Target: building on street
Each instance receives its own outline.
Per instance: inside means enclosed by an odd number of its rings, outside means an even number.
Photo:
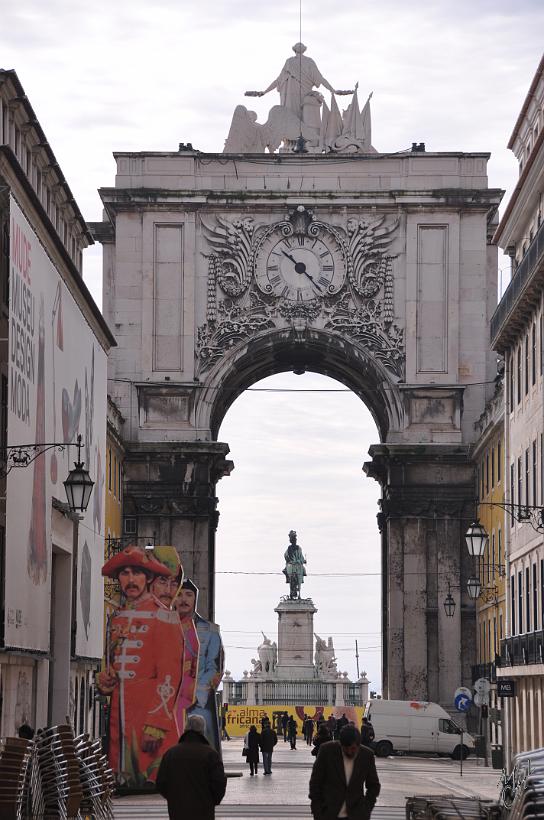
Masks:
[[[508,144],[518,159],[520,176],[497,230],[495,240],[512,258],[512,278],[491,320],[491,344],[505,359],[505,391],[504,408],[505,446],[504,459],[507,511],[504,522],[507,582],[507,603],[506,636],[502,643],[501,668],[496,671],[499,679],[514,681],[514,696],[506,701],[508,725],[507,739],[509,755],[544,745],[544,555],[542,506],[544,502],[544,335],[543,327],[544,287],[544,204],[542,194],[544,187],[544,56],[533,79]]]
[[[92,679],[102,654],[102,585],[100,573],[104,547],[104,476],[106,433],[106,357],[114,339],[81,276],[82,252],[93,240],[34,111],[14,70],[0,70],[0,289],[1,311],[0,368],[1,388],[0,589],[2,618],[0,624],[0,735],[14,735],[23,721],[37,727],[64,722],[68,715],[79,732],[92,727]],[[81,459],[94,484],[89,505],[77,515],[68,505],[63,484],[78,457],[77,438],[81,436]]]

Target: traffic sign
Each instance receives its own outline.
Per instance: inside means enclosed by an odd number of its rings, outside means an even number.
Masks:
[[[479,707],[488,706],[489,704],[489,694],[481,694],[480,692],[476,692],[474,696],[474,704]]]
[[[464,712],[468,711],[472,703],[472,694],[471,690],[465,687],[459,687],[454,694],[454,702],[455,708],[459,711]]]
[[[479,678],[474,684],[474,689],[476,693],[480,695],[485,696],[489,695],[491,688],[491,684],[487,678]]]

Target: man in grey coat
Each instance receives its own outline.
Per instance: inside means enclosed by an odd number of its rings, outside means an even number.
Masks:
[[[314,820],[337,820],[342,817],[351,820],[369,820],[373,808],[380,791],[380,783],[376,770],[374,753],[361,745],[360,733],[354,726],[348,725],[341,728],[339,740],[327,742],[321,745],[311,774],[309,794]]]

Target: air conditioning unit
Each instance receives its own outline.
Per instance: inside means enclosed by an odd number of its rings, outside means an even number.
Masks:
[[[124,519],[124,531],[126,535],[136,535],[137,531],[137,519],[132,517],[128,517]]]

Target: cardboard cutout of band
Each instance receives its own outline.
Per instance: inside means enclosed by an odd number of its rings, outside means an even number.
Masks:
[[[110,698],[107,730],[108,758],[120,785],[129,788],[153,787],[162,755],[183,733],[187,715],[194,712],[205,717],[207,739],[220,752],[219,730],[215,691],[223,675],[223,649],[218,626],[202,618],[197,612],[198,589],[190,579],[185,579],[177,550],[172,546],[157,546],[152,551],[129,545],[105,562],[101,574],[117,583],[112,587],[110,582],[106,597],[107,614],[104,665],[97,678],[98,690]]]

